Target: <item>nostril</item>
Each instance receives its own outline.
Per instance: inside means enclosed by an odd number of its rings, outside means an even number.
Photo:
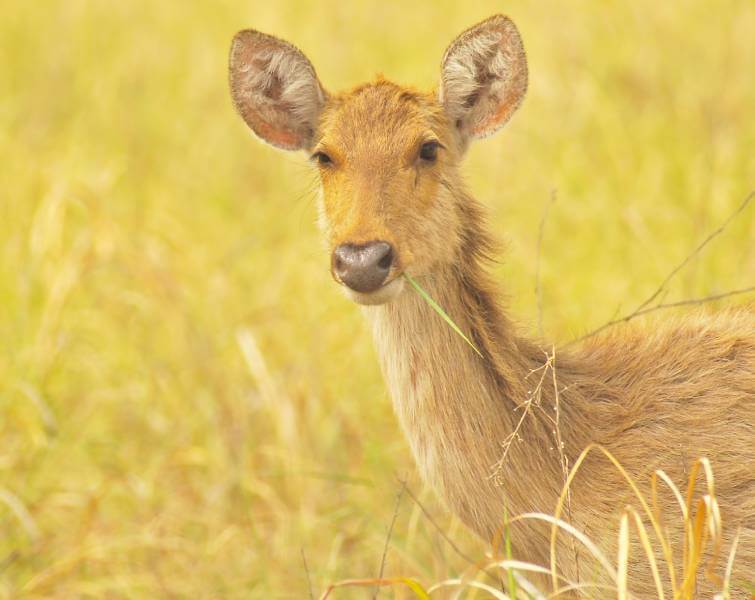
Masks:
[[[339,257],[338,254],[334,255],[334,260],[333,264],[334,268],[337,272],[343,271],[344,267],[343,261],[340,256]]]
[[[388,270],[391,266],[393,261],[393,253],[391,248],[389,247],[387,251],[383,257],[378,261],[378,267],[384,270]]]

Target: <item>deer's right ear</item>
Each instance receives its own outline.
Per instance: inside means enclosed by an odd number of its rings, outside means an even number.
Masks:
[[[288,150],[307,149],[311,147],[318,117],[327,97],[309,60],[296,47],[280,39],[252,30],[244,30],[235,35],[232,42],[229,61],[229,79],[231,94],[235,107],[249,127],[263,140],[277,147]]]

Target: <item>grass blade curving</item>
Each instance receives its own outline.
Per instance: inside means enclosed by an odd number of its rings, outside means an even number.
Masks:
[[[482,359],[483,355],[473,342],[468,338],[448,315],[430,296],[409,274],[404,273],[404,276],[420,295],[449,325]]]

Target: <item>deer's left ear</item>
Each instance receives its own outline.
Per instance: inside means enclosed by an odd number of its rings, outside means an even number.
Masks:
[[[484,137],[492,134],[505,124],[521,103],[526,91],[528,75],[526,58],[521,38],[516,27],[510,19],[501,15],[496,15],[472,27],[460,35],[448,48],[442,60],[439,98],[451,120],[459,130],[464,139]]]

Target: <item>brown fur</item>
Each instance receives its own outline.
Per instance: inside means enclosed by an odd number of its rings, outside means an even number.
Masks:
[[[742,528],[734,580],[752,579],[755,568],[755,314],[750,307],[707,316],[701,310],[685,317],[616,328],[575,348],[556,352],[560,436],[564,446],[559,453],[552,415],[557,399],[552,383],[536,388],[547,356],[541,345],[518,333],[500,305],[498,292],[485,272],[485,263],[494,251],[479,204],[467,193],[458,168],[468,142],[500,127],[520,102],[526,86],[526,64],[518,35],[510,21],[498,16],[462,34],[445,55],[441,93],[422,93],[382,80],[331,96],[324,95],[310,135],[300,135],[296,146],[327,154],[332,162],[320,166],[322,185],[321,221],[331,250],[341,243],[390,242],[398,256],[389,276],[394,293],[364,310],[373,330],[381,365],[398,416],[423,477],[438,490],[453,511],[486,541],[499,535],[505,509],[510,516],[533,511],[552,513],[564,482],[562,458],[572,464],[587,445],[596,442],[609,450],[646,491],[652,470],[662,468],[683,488],[694,458],[705,456],[712,462],[725,531],[724,557],[738,528]],[[614,557],[619,514],[627,503],[638,505],[623,478],[607,460],[596,454],[587,459],[572,486],[570,520]],[[516,558],[548,565],[550,529],[530,520],[510,529]],[[412,290],[401,288],[403,272],[413,275],[484,354],[480,357]],[[653,585],[640,548],[630,552],[630,589],[639,597],[654,597]],[[677,558],[681,556],[678,510],[670,493],[659,498]],[[557,545],[559,570],[574,580],[579,566],[565,534]],[[540,401],[526,416],[496,478],[491,476],[502,455],[502,443],[511,435],[533,393]],[[418,148],[429,138],[443,145],[432,165],[417,159]],[[309,131],[300,110],[286,133]],[[245,106],[245,97],[233,96],[243,115],[263,113]],[[273,126],[281,121],[280,109],[266,105]],[[320,83],[315,80],[305,86],[310,104]],[[701,579],[699,589],[709,597],[713,585]],[[472,71],[448,73],[449,62]],[[255,130],[266,140],[265,123],[255,122]],[[583,581],[590,581],[595,572],[579,572]],[[293,46],[281,47],[290,60]],[[267,104],[282,90],[267,93]],[[278,144],[283,137],[273,132],[271,141]],[[265,36],[266,53],[272,38]],[[362,304],[376,303],[357,296]]]

